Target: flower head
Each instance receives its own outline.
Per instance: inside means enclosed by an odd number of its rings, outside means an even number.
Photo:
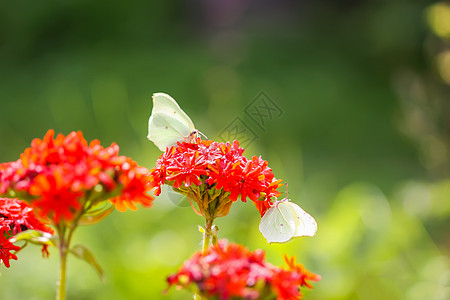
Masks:
[[[312,287],[309,282],[320,280],[320,276],[310,273],[301,265],[296,265],[294,258],[287,259],[288,269],[278,268],[265,261],[265,254],[262,250],[250,251],[241,245],[229,243],[221,239],[218,244],[210,247],[206,255],[199,252],[195,253],[190,259],[186,261],[178,272],[168,277],[169,287],[173,285],[191,290],[200,294],[205,297],[224,300],[229,299],[271,299],[275,297],[279,300],[301,299],[300,286]]]
[[[0,164],[0,194],[7,194],[26,199],[36,208],[41,216],[47,216],[56,224],[62,221],[70,221],[83,210],[109,198],[119,210],[124,210],[128,207],[135,208],[135,204],[139,203],[146,206],[150,206],[153,198],[147,194],[149,178],[147,169],[139,166],[131,159],[118,154],[119,148],[115,143],[105,149],[97,139],[89,143],[85,140],[81,132],[72,132],[66,136],[60,134],[54,137],[54,130],[49,130],[43,139],[34,139],[30,147],[25,150],[17,161]]]
[[[268,166],[268,162],[257,156],[250,159],[243,156],[244,149],[240,147],[237,141],[224,143],[211,141],[205,141],[198,138],[193,143],[178,142],[176,147],[167,148],[157,161],[155,168],[151,170],[152,186],[156,187],[155,192],[157,196],[161,191],[161,185],[166,184],[171,186],[177,191],[188,196],[190,200],[198,204],[200,213],[206,217],[211,218],[226,215],[232,202],[236,202],[239,197],[244,203],[248,198],[254,202],[262,216],[272,203],[272,198],[281,195],[276,189],[281,186],[281,180],[277,180]]]

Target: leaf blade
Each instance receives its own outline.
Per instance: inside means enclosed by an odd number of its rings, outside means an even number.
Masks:
[[[69,250],[71,254],[72,254],[78,258],[88,263],[96,272],[102,282],[104,282],[104,272],[102,268],[90,250],[88,250],[85,246],[78,244],[76,245],[75,245]]]

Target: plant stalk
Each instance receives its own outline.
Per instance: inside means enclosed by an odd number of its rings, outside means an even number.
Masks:
[[[67,278],[66,280],[67,266],[67,258],[69,253],[71,240],[74,232],[77,227],[79,219],[80,219],[84,212],[84,210],[75,218],[70,227],[67,227],[65,223],[61,222],[57,227],[56,225],[59,242],[60,266],[59,279],[57,283],[57,289],[56,300],[66,300],[66,286]],[[67,237],[65,236],[67,232]]]
[[[67,245],[65,245],[65,241],[61,240],[59,249],[60,253],[60,273],[59,280],[57,284],[58,289],[57,291],[56,300],[65,300],[66,298],[66,275],[67,255]]]
[[[205,230],[203,234],[202,253],[203,256],[207,254],[207,251],[209,247],[209,245],[211,241],[211,232],[213,220],[207,220],[206,223]],[[198,294],[196,292],[193,299],[196,300],[202,300],[202,297]]]
[[[211,241],[211,232],[213,220],[207,220],[206,222],[205,231],[203,234],[203,239],[202,254],[203,256],[207,254],[207,252],[209,245]]]
[[[67,250],[68,246],[66,242],[66,237],[65,239],[67,227],[62,223],[57,228],[58,239],[59,243],[58,248],[60,256],[60,262],[59,279],[57,282],[57,289],[56,300],[66,300],[66,277],[67,255]]]

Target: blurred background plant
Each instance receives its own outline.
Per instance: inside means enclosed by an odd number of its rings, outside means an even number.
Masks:
[[[305,299],[448,299],[450,294],[450,98],[449,93],[450,77],[450,2],[394,0],[390,1],[296,1],[292,0],[204,1],[52,1],[45,2],[0,1],[0,162],[12,161],[36,137],[42,136],[50,128],[65,134],[80,129],[88,140],[98,138],[106,145],[117,141],[123,154],[151,169],[161,152],[146,139],[152,92],[163,91],[173,96],[203,133],[213,140],[237,117],[248,127],[253,141],[246,148],[245,156],[260,155],[269,161],[276,177],[290,182],[290,198],[315,217],[319,225],[317,237],[301,239],[283,245],[268,245],[258,230],[259,219],[251,205],[234,205],[226,219],[217,221],[221,235],[252,250],[262,247],[267,253],[267,261],[282,266],[282,254],[295,255],[309,270],[323,277]],[[112,215],[103,222],[80,230],[75,238],[88,244],[105,270],[106,281],[103,285],[84,262],[69,261],[69,299],[186,299],[191,295],[181,292],[160,293],[167,285],[164,279],[198,248],[201,239],[196,227],[203,219],[192,214],[190,205],[163,195],[155,200],[153,209]],[[38,252],[25,248],[10,269],[2,268],[0,277],[1,299],[52,299],[57,271],[57,254],[54,250],[47,261]],[[283,112],[259,127],[245,110],[262,90]]]

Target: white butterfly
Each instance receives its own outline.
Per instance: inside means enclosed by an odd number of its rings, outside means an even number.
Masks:
[[[314,218],[296,204],[289,201],[291,200],[286,198],[280,201],[276,201],[267,211],[261,219],[259,230],[269,243],[285,243],[296,237],[305,236],[314,236],[317,230],[317,224]]]
[[[161,151],[165,151],[167,147],[176,145],[177,141],[185,140],[186,141],[191,141],[196,137],[198,133],[192,121],[172,97],[164,93],[156,93],[152,96],[153,100],[153,107],[151,115],[149,119],[148,132],[147,138],[155,144]]]

